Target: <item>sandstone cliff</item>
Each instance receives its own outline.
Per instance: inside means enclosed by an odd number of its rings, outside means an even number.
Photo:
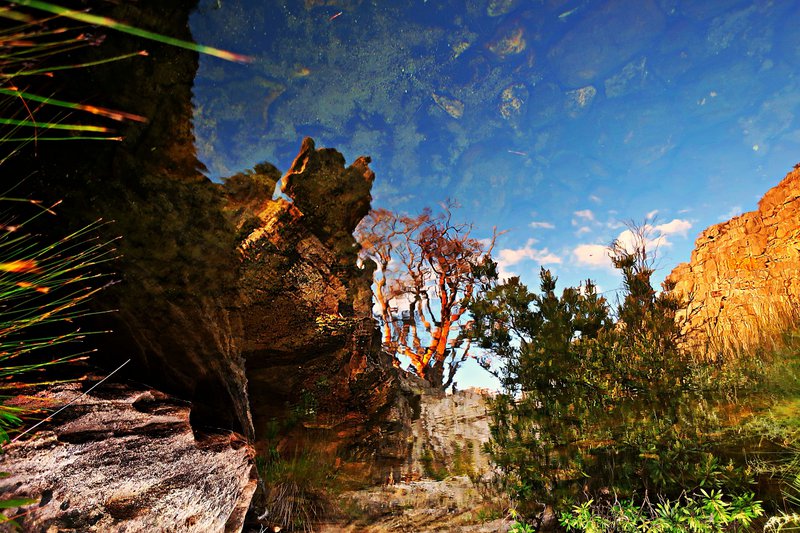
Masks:
[[[675,284],[674,292],[684,300],[685,307],[680,316],[689,339],[689,347],[711,357],[730,350],[747,349],[769,339],[800,318],[800,170],[796,167],[775,187],[768,191],[760,201],[756,211],[745,213],[726,222],[712,226],[702,232],[696,241],[690,262],[679,264],[666,279]]]

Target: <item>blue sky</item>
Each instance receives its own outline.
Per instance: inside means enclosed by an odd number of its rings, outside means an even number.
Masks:
[[[696,235],[708,226],[755,208],[757,200],[800,160],[800,36],[793,24],[800,18],[800,2],[723,0],[401,0],[396,2],[203,0],[191,21],[195,40],[257,57],[251,65],[236,65],[202,57],[195,88],[195,124],[199,155],[215,179],[268,160],[286,170],[305,135],[314,137],[318,145],[338,148],[350,162],[360,155],[371,155],[376,176],[373,205],[413,213],[453,197],[463,205],[458,218],[475,223],[478,236],[490,234],[492,226],[508,231],[497,240],[496,255],[504,271],[535,285],[540,264],[552,269],[566,285],[591,276],[612,299],[620,280],[611,270],[602,247],[624,234],[626,221],[649,222],[658,238],[659,279],[690,255]],[[486,382],[472,371],[458,380],[461,385]]]

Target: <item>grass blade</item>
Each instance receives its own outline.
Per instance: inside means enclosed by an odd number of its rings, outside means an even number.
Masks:
[[[122,23],[108,17],[99,16],[79,11],[71,10],[51,3],[39,0],[15,0],[15,4],[33,8],[91,24],[105,27],[147,39],[217,57],[230,61],[243,63],[252,62],[252,57],[233,53],[212,47],[198,44],[152,32]]]

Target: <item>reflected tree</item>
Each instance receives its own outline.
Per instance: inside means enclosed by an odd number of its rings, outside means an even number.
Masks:
[[[462,333],[468,307],[473,298],[480,267],[489,260],[496,234],[485,242],[472,237],[471,224],[454,222],[452,212],[456,204],[448,201],[437,214],[428,208],[416,216],[401,215],[384,209],[373,210],[357,229],[357,237],[362,245],[362,259],[375,262],[374,284],[377,312],[380,319],[384,349],[394,357],[395,364],[399,366],[401,356],[407,357],[417,374],[431,384],[445,389],[453,385],[456,371],[471,355],[471,340]]]
[[[700,364],[680,348],[680,328],[675,319],[678,303],[668,290],[656,291],[652,285],[652,255],[648,255],[645,229],[634,235],[634,245],[614,241],[610,248],[611,259],[623,277],[623,293],[617,306],[606,301],[591,282],[556,293],[556,279],[548,270],[541,269],[539,292],[531,291],[517,278],[499,281],[491,264],[483,265],[486,270],[469,310],[472,316],[471,333],[474,344],[495,356],[504,390],[490,401],[491,438],[486,447],[526,516],[543,518],[544,505],[564,505],[569,498],[601,498],[651,493],[672,497],[707,486],[746,487],[745,471],[732,464],[723,468],[714,453],[723,434],[718,431],[712,394],[693,371]]]

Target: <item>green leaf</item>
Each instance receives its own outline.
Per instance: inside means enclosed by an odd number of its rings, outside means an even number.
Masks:
[[[17,499],[12,499],[0,501],[0,509],[10,509],[30,505],[38,502],[38,499],[22,498]]]

